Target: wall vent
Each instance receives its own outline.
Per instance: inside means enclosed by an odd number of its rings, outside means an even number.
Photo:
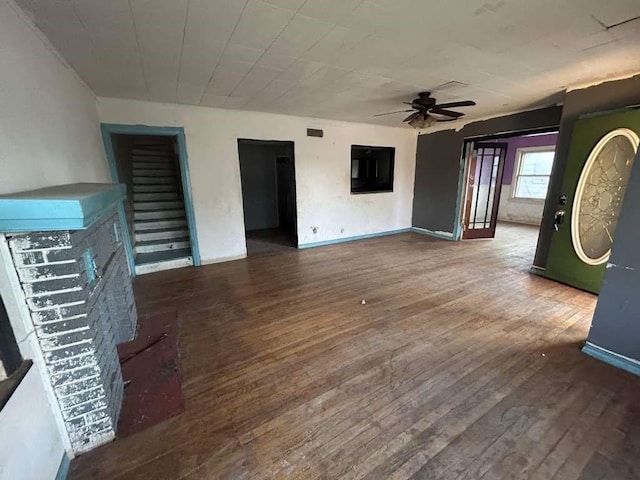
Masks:
[[[317,137],[322,138],[323,136],[323,130],[319,129],[315,129],[309,128],[307,130],[307,136],[312,137]]]

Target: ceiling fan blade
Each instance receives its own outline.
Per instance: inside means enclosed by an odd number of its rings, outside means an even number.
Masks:
[[[461,117],[465,114],[464,113],[447,110],[437,107],[436,108],[432,108],[429,112],[434,114],[448,116],[448,117],[457,118]]]
[[[405,110],[390,112],[378,114],[373,115],[373,117],[376,117],[388,115],[400,113],[412,112],[414,110],[412,109],[407,109],[409,110]]]
[[[413,113],[404,119],[403,122],[409,122],[419,117],[422,113],[419,111]]]
[[[435,108],[451,108],[467,106],[475,106],[477,102],[471,101],[457,101],[459,102],[454,102],[439,104],[435,105]]]

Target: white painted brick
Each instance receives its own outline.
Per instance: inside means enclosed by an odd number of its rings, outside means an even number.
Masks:
[[[62,278],[66,278],[70,276],[79,274],[79,268],[77,260],[72,262],[57,264],[47,264],[17,268],[17,270],[19,277],[22,282],[28,282],[36,280]]]
[[[105,419],[109,419],[110,424],[111,422],[111,417],[109,413],[106,408],[95,410],[87,413],[84,417],[86,424],[93,424],[97,422],[101,421]]]
[[[47,281],[23,283],[22,286],[26,296],[29,297],[46,295],[60,293],[77,290],[81,290],[83,287],[80,283],[78,276],[77,277],[69,278],[62,279],[58,278]]]
[[[86,378],[92,378],[100,375],[101,369],[96,365],[91,365],[73,369],[61,371],[51,376],[52,384],[55,386],[70,383]]]
[[[91,368],[98,365],[96,357],[92,354],[87,354],[74,357],[75,358],[68,358],[56,363],[52,363],[48,364],[47,369],[49,373],[52,377],[66,372],[84,368]]]
[[[67,346],[50,350],[43,349],[43,354],[47,363],[55,362],[58,360],[66,359],[88,353],[94,353],[93,342],[87,341],[75,345]]]
[[[86,427],[79,432],[75,432],[71,439],[75,453],[81,453],[86,452],[96,447],[109,442],[115,438],[115,433],[114,429],[109,421],[105,421]]]
[[[55,388],[56,392],[59,398],[75,396],[94,389],[99,388],[103,391],[103,385],[99,381],[97,375],[96,377],[85,379],[75,382],[58,386]]]
[[[77,279],[81,278],[81,273],[74,273],[72,274],[55,276],[43,277],[34,277],[30,279],[21,279],[21,284],[29,283],[48,282],[57,280],[62,279]]]
[[[51,299],[42,299],[42,301],[36,302],[33,297],[26,299],[29,305],[32,312],[39,312],[47,310],[54,310],[61,311],[58,309],[65,307],[72,307],[82,305],[86,302],[82,301],[73,301],[66,303],[56,303]]]
[[[63,411],[63,416],[66,418],[73,418],[85,415],[85,414],[98,409],[107,408],[107,404],[104,398],[100,398],[87,401],[79,404],[69,409]]]
[[[71,321],[67,320],[60,322],[50,322],[44,325],[51,328],[48,330],[36,325],[36,331],[40,339],[56,338],[65,335],[83,332],[91,331],[87,325],[83,318],[75,320],[80,322],[76,328],[69,328],[69,324]]]
[[[100,399],[104,398],[104,389],[100,386],[92,389],[81,391],[75,394],[64,397],[58,396],[59,403],[62,409],[69,409],[76,406],[91,400]]]
[[[116,347],[117,342],[131,339],[135,333],[137,318],[123,244],[114,242],[113,224],[119,222],[114,210],[110,216],[105,217],[89,229],[80,231],[27,234],[13,237],[10,243],[16,269],[20,278],[47,367],[75,452],[80,453],[100,444],[113,439],[123,397],[124,389]],[[97,280],[89,285],[82,256],[90,246],[97,269]]]
[[[37,251],[14,253],[14,263],[16,267],[21,268],[34,265],[42,264],[46,263],[46,258],[42,251]]]
[[[49,248],[58,248],[71,247],[71,237],[70,233],[65,231],[66,232],[50,232],[31,235],[19,235],[13,236],[10,240],[10,246],[12,251],[19,252],[34,250],[39,250]]]

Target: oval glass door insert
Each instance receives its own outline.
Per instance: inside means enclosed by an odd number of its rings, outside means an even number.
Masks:
[[[577,255],[585,264],[598,265],[605,263],[609,258],[616,228],[635,154],[640,140],[634,131],[627,129],[617,129],[604,136],[593,149],[588,158],[580,177],[573,205],[571,230],[572,242]]]

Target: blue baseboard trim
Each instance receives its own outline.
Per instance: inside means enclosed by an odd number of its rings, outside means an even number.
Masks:
[[[65,480],[67,479],[70,466],[70,460],[67,454],[65,453],[62,458],[56,475],[55,480]]]
[[[590,356],[615,367],[626,371],[638,376],[640,376],[640,362],[624,356],[615,353],[598,346],[587,341],[585,345],[582,349],[582,352]]]
[[[392,235],[411,232],[411,228],[402,229],[361,235],[330,240],[312,243],[300,244],[298,246],[299,249],[304,249],[317,247],[360,240],[379,237]]]
[[[415,233],[433,237],[450,241],[455,241],[453,234],[454,233],[448,234],[436,232],[430,230],[417,227],[412,227],[410,230]]]

